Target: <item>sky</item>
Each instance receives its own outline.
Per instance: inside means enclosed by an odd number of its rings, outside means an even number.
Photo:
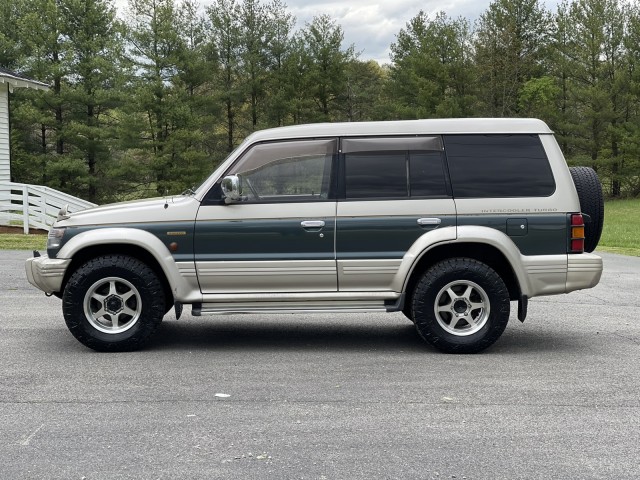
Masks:
[[[489,5],[489,0],[397,0],[374,2],[370,0],[290,0],[286,2],[288,9],[296,18],[300,27],[311,21],[314,16],[327,13],[342,27],[344,35],[344,47],[354,44],[356,52],[360,52],[360,59],[365,60],[373,59],[381,63],[390,63],[389,48],[402,28],[406,27],[407,22],[422,10],[432,18],[438,11],[443,11],[451,18],[464,17],[473,22]]]
[[[472,24],[488,7],[492,0],[391,0],[383,1],[359,0],[282,0],[287,6],[287,10],[296,17],[298,28],[302,28],[306,23],[311,22],[314,16],[327,14],[341,26],[344,34],[344,48],[354,45],[355,51],[360,53],[360,60],[375,60],[382,64],[389,63],[390,45],[396,40],[396,36],[402,28],[406,27],[407,22],[422,10],[431,17],[442,10],[451,18],[465,17]],[[114,0],[121,12],[128,0]],[[545,0],[541,3],[553,6],[557,5],[557,0]],[[200,0],[201,5],[205,6],[211,4],[213,0]]]

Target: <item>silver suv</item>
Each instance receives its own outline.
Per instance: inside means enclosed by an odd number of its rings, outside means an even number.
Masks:
[[[596,286],[602,273],[602,258],[591,253],[598,243],[603,221],[603,199],[597,175],[585,166],[569,170],[551,131],[543,121],[528,119],[448,119],[389,122],[317,124],[270,129],[251,134],[197,190],[179,196],[108,205],[72,214],[62,211],[49,234],[47,254],[26,260],[28,281],[45,292],[62,298],[64,318],[71,333],[86,346],[101,351],[133,350],[146,343],[171,307],[179,318],[183,304],[191,304],[192,315],[240,313],[403,311],[424,339],[444,352],[473,353],[485,349],[499,339],[510,317],[510,301],[518,302],[518,319],[525,320],[528,298],[564,293]]]

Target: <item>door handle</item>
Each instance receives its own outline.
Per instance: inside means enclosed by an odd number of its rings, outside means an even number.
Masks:
[[[325,222],[321,220],[306,220],[308,221],[303,221],[301,222],[301,226],[305,229],[317,228],[321,228],[325,226]]]
[[[418,225],[423,226],[438,226],[442,223],[440,218],[431,217],[433,218],[419,218],[417,221]]]

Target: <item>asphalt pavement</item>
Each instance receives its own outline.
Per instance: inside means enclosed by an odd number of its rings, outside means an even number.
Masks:
[[[517,321],[513,302],[511,321],[500,341],[480,355],[444,355],[422,342],[403,314],[265,315],[191,317],[188,307],[180,320],[168,315],[148,348],[141,352],[104,354],[91,351],[76,341],[65,328],[60,299],[47,297],[27,283],[23,265],[30,252],[0,250],[0,479],[422,479],[637,478],[640,474],[640,299],[640,259],[603,253],[606,270],[597,288],[567,295],[531,299],[526,323]]]

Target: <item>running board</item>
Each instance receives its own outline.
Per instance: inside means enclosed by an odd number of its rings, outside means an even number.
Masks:
[[[401,310],[403,295],[397,298],[359,299],[347,300],[339,299],[317,299],[282,301],[224,302],[198,303],[192,305],[192,316],[198,316],[212,314],[278,313],[327,313],[388,312]]]

